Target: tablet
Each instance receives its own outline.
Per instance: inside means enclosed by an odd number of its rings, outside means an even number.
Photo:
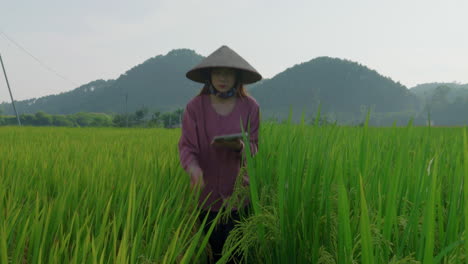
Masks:
[[[230,134],[215,136],[213,139],[213,141],[234,141],[238,139],[242,139],[243,138],[243,134],[241,133],[236,133],[234,134]],[[248,133],[245,133],[246,136],[248,136]]]

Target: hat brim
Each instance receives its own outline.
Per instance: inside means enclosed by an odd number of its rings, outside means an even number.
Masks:
[[[258,73],[245,70],[246,69],[242,69],[231,67],[227,67],[225,65],[221,66],[215,66],[199,68],[195,68],[186,73],[186,77],[191,80],[200,83],[205,83],[210,80],[206,73],[213,68],[232,68],[238,71],[240,71],[241,76],[241,80],[243,84],[251,84],[261,80],[262,76]]]

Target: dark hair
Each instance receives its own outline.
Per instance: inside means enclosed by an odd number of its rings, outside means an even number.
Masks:
[[[236,79],[235,83],[238,87],[236,94],[237,97],[246,97],[249,95],[243,83],[242,82],[242,75],[241,71],[236,69]],[[211,68],[207,68],[209,69],[204,69],[201,73],[204,78],[206,82],[205,84],[198,95],[209,94],[210,94],[209,85],[210,87],[211,81]]]

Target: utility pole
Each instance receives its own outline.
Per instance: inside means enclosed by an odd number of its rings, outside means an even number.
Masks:
[[[13,97],[9,83],[6,72],[2,58],[0,53],[0,60],[2,67],[5,78],[9,92],[11,99],[13,108],[17,118],[18,125],[21,126],[21,124],[18,113],[15,106]]]

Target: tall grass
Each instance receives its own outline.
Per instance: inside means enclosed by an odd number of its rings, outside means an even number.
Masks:
[[[195,263],[206,259],[205,248],[207,243],[206,236],[197,226],[198,211],[194,203],[195,199],[188,189],[188,178],[179,166],[176,145],[178,134],[168,130],[142,130],[39,128],[1,128],[0,136],[0,263]]]
[[[468,131],[462,128],[408,127],[375,128],[370,127],[308,126],[303,122],[297,125],[291,123],[279,124],[263,123],[260,134],[259,153],[254,157],[246,153],[250,183],[249,193],[253,211],[233,232],[226,245],[224,262],[234,253],[242,254],[246,263],[462,263],[467,261],[468,243],[465,238],[468,221]],[[0,128],[0,263],[206,263],[209,255],[207,235],[199,228],[195,194],[189,192],[189,181],[179,164],[176,145],[180,134],[180,130],[146,129],[117,129],[15,128]]]
[[[262,221],[246,221],[238,228],[245,233],[255,229],[248,225],[257,225],[257,229],[270,236],[257,236],[260,241],[252,242],[253,235],[244,234],[250,246],[250,262],[279,263],[456,263],[466,261],[464,236],[466,224],[466,189],[463,185],[468,174],[466,170],[466,159],[468,148],[463,138],[464,130],[459,128],[392,127],[386,128],[328,126],[324,127],[286,124],[281,125],[263,124],[259,155],[249,159],[249,175],[253,178],[251,192],[257,192],[259,210],[250,218],[269,219]]]

